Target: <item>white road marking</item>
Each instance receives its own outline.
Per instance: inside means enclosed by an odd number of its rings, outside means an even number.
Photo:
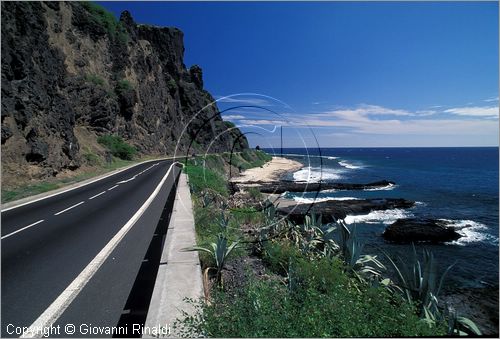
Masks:
[[[108,191],[112,190],[120,185],[116,185],[108,189]]]
[[[106,191],[102,191],[102,192],[93,196],[88,199],[91,200],[105,193],[106,193]]]
[[[117,184],[121,184],[126,183],[133,180],[138,176],[144,173],[155,166],[159,164],[160,163],[156,163],[140,172],[132,177],[126,180],[122,180],[124,181],[117,182]]]
[[[84,203],[84,201],[82,201],[70,207],[58,212],[54,214],[56,216],[61,214],[78,206]]]
[[[36,225],[44,221],[43,219],[36,222],[22,228],[11,233],[1,237],[2,240],[13,235],[26,229]]]
[[[132,227],[142,215],[156,197],[176,163],[174,162],[148,199],[143,204],[132,217],[118,232],[74,280],[38,318],[32,323],[30,327],[26,328],[20,338],[36,337],[37,333],[36,329],[43,328],[47,328],[54,324],[61,315],[93,276]]]
[[[136,175],[129,179],[118,182],[117,183],[117,184],[121,184],[126,183],[133,180],[140,174],[142,173],[140,173]]]

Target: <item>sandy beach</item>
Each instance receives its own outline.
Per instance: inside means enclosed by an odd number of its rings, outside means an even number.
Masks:
[[[254,181],[260,181],[267,182],[279,180],[280,176],[287,172],[291,172],[296,171],[303,167],[301,163],[296,161],[280,157],[273,157],[271,161],[268,162],[261,167],[257,167],[246,170],[237,177],[231,179],[232,182],[242,183]]]

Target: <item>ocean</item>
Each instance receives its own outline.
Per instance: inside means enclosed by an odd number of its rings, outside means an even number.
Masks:
[[[316,201],[331,200],[373,198],[403,198],[416,201],[416,206],[410,209],[396,209],[372,212],[364,215],[350,215],[345,219],[348,224],[355,225],[359,236],[365,244],[364,253],[379,254],[381,248],[392,256],[406,257],[411,249],[411,245],[394,244],[386,242],[381,235],[385,228],[399,218],[419,217],[451,220],[455,226],[471,225],[459,231],[464,235],[459,240],[443,244],[417,244],[417,251],[421,253],[420,247],[429,248],[434,254],[441,269],[455,263],[446,280],[448,288],[459,287],[483,287],[491,285],[498,286],[499,249],[499,150],[495,146],[483,148],[341,148],[303,149],[289,148],[282,150],[285,157],[304,163],[304,168],[294,173],[287,174],[285,179],[301,181],[305,180],[316,181],[320,180],[337,182],[358,183],[367,183],[386,179],[396,183],[379,189],[360,191],[323,191],[316,197]],[[284,193],[285,197],[301,202],[313,202],[316,193],[302,193],[298,194]]]

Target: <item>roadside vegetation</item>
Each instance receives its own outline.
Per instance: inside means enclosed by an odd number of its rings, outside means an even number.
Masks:
[[[33,184],[29,183],[20,185],[16,187],[10,187],[6,188],[2,186],[1,195],[1,202],[5,203],[46,192],[89,179],[96,176],[104,174],[113,170],[133,164],[141,160],[132,161],[128,161],[113,157],[110,162],[103,161],[96,155],[88,152],[87,156],[92,158],[92,161],[97,161],[93,165],[93,170],[82,172],[78,174],[62,178],[52,178],[39,182]]]
[[[65,176],[51,178],[35,183],[24,183],[14,187],[6,187],[2,186],[1,195],[1,202],[5,203],[53,190],[97,176],[116,169],[130,165],[143,160],[147,160],[147,157],[138,158],[136,149],[129,145],[119,137],[111,135],[105,135],[98,138],[98,143],[104,146],[108,151],[111,156],[105,158],[93,152],[89,149],[83,150],[82,154],[83,162],[87,166],[84,171],[80,171],[75,174],[72,173]]]
[[[229,164],[228,155],[192,158],[185,166],[192,192],[198,245],[184,250],[200,252],[205,292],[204,300],[191,300],[197,310],[196,315],[188,315],[174,326],[187,336],[194,334],[211,337],[335,337],[442,336],[480,334],[475,324],[466,318],[460,317],[446,306],[439,303],[439,294],[448,272],[437,272],[435,260],[430,252],[424,251],[420,257],[415,249],[409,257],[395,260],[389,257],[383,262],[390,262],[390,271],[378,257],[363,252],[363,245],[357,238],[355,228],[347,226],[342,220],[329,224],[322,224],[320,215],[308,215],[303,225],[296,225],[278,215],[275,206],[254,189],[243,192],[234,192],[228,181],[228,172],[240,166],[246,168],[261,166],[270,158],[260,151],[249,151],[239,155]]]
[[[124,141],[121,137],[114,135],[105,135],[98,137],[97,142],[104,146],[110,151],[112,155],[119,158],[123,160],[132,160],[137,152],[135,148]]]

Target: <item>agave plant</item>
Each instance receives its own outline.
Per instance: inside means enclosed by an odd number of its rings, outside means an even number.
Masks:
[[[226,233],[229,225],[229,216],[227,216],[223,209],[220,214],[219,220],[219,224],[221,232]]]
[[[418,305],[420,314],[424,316],[426,312],[433,314],[437,314],[438,310],[438,303],[437,298],[441,290],[445,276],[454,265],[449,265],[439,278],[436,266],[436,262],[432,253],[426,249],[423,249],[423,260],[420,262],[414,245],[412,245],[412,250],[410,258],[406,262],[402,259],[398,257],[399,265],[396,264],[389,255],[385,254],[395,271],[397,280],[396,284],[401,290],[405,298],[408,302],[413,302]]]
[[[228,247],[228,240],[223,234],[219,234],[216,242],[210,243],[208,247],[195,246],[193,247],[182,249],[185,251],[198,251],[207,253],[214,258],[216,265],[216,280],[219,286],[223,285],[222,284],[222,269],[223,269],[227,259],[233,250],[235,250],[239,245],[239,241],[232,242]]]
[[[277,217],[277,206],[275,206],[269,199],[265,199],[267,200],[263,203],[263,210],[265,217],[266,223],[268,223],[269,224],[274,222]]]
[[[483,334],[482,333],[474,322],[468,318],[462,316],[458,316],[457,312],[446,305],[444,314],[437,316],[442,319],[437,319],[431,314],[426,314],[426,319],[430,319],[434,318],[434,322],[447,319],[447,334],[450,336],[465,336],[470,334],[479,336]]]
[[[338,244],[344,263],[351,272],[362,282],[366,282],[366,279],[371,280],[375,280],[380,278],[383,270],[385,270],[385,266],[378,260],[376,255],[363,255],[362,253],[364,246],[357,238],[355,228],[351,231],[342,220],[338,220],[339,230],[339,237]]]

